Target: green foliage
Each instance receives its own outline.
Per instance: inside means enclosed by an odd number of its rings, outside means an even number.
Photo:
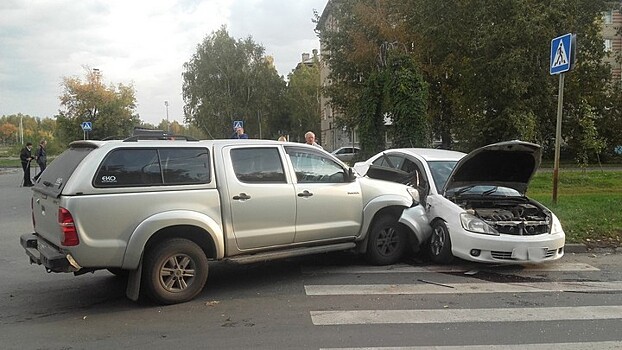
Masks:
[[[397,52],[391,52],[386,69],[387,80],[384,87],[386,104],[385,111],[391,113],[392,119],[392,127],[390,133],[392,137],[394,148],[413,147],[428,147],[430,142],[430,130],[427,111],[428,92],[427,85],[419,71],[417,65],[411,56]]]
[[[615,147],[622,144],[622,96],[619,85],[610,80],[610,68],[602,60],[605,56],[601,31],[601,12],[609,6],[605,0],[571,2],[556,0],[545,2],[526,0],[483,1],[479,0],[400,1],[396,0],[334,0],[329,7],[330,15],[319,18],[320,35],[327,49],[325,55],[331,68],[332,85],[325,89],[336,109],[342,113],[341,123],[349,126],[357,124],[366,81],[374,71],[382,68],[378,61],[384,54],[382,44],[388,42],[403,46],[417,61],[411,68],[422,73],[428,87],[426,118],[431,121],[431,132],[442,139],[444,146],[468,150],[490,143],[512,139],[522,139],[542,144],[546,155],[552,154],[555,138],[558,76],[549,76],[550,39],[568,32],[577,33],[577,63],[573,70],[565,75],[564,110],[575,115],[564,120],[563,137],[569,143],[566,151],[580,159],[585,159],[585,150],[592,156],[597,150],[610,155]],[[584,102],[591,107],[591,118],[580,111]],[[396,134],[398,144],[407,144]]]
[[[269,123],[269,118],[276,118],[282,108],[282,104],[285,84],[272,64],[271,59],[264,56],[264,48],[253,41],[251,37],[236,40],[230,36],[225,26],[205,38],[197,47],[197,51],[190,60],[184,64],[182,93],[185,102],[184,111],[186,121],[198,127],[212,138],[227,138],[232,134],[232,121],[243,120],[246,133],[253,137],[261,137],[260,133]]]
[[[612,244],[620,244],[622,235],[622,216],[618,215],[622,208],[622,171],[562,171],[559,176],[558,187],[558,201],[556,205],[552,203],[552,172],[540,172],[535,175],[529,187],[529,196],[537,200],[548,207],[558,216],[567,235],[567,241],[576,243],[583,242],[608,242]]]
[[[62,140],[66,143],[86,137],[81,128],[81,123],[87,121],[92,122],[93,130],[88,133],[88,139],[101,139],[113,136],[130,136],[134,126],[139,124],[139,117],[134,114],[136,106],[135,90],[132,85],[119,84],[115,86],[105,86],[99,71],[89,69],[85,67],[86,72],[84,80],[77,77],[65,77],[62,84],[63,92],[60,98],[62,109],[56,118],[57,124],[57,139]]]
[[[302,64],[293,71],[289,76],[289,80],[286,95],[286,105],[289,112],[289,118],[278,122],[273,126],[273,130],[281,130],[281,135],[285,130],[290,136],[290,141],[295,141],[304,142],[304,135],[307,131],[312,130],[316,132],[320,130],[320,67],[318,58],[314,57],[311,65]]]

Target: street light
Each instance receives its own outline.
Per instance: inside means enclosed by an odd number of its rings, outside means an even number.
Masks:
[[[167,128],[167,133],[170,133],[170,127],[169,120],[168,107],[169,105],[167,100],[164,101],[164,103],[166,108],[166,112]]]

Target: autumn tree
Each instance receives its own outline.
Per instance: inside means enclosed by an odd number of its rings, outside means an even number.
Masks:
[[[198,46],[191,59],[183,65],[183,80],[182,93],[185,103],[184,108],[185,120],[201,129],[212,138],[228,138],[231,134],[233,121],[239,120],[243,121],[247,133],[252,137],[260,137],[270,132],[267,128],[270,118],[277,116],[285,87],[285,83],[274,67],[270,58],[265,56],[263,47],[255,43],[251,37],[236,40],[230,36],[225,25],[205,38]]]
[[[139,124],[139,116],[135,114],[136,104],[135,91],[133,86],[120,83],[115,86],[111,84],[108,86],[104,85],[101,73],[97,70],[92,70],[85,67],[86,73],[84,79],[77,77],[64,77],[62,85],[63,90],[60,99],[62,108],[57,116],[58,130],[63,140],[68,141],[84,138],[80,123],[88,121],[92,123],[93,130],[89,132],[89,139],[102,139],[108,137],[128,136],[132,134],[133,127]]]

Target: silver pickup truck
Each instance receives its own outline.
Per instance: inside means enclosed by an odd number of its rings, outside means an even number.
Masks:
[[[340,250],[355,250],[364,254],[369,263],[382,265],[396,263],[410,247],[416,247],[425,236],[416,224],[425,213],[419,202],[419,193],[410,186],[357,176],[351,169],[328,153],[308,145],[264,140],[143,140],[131,139],[110,141],[76,141],[48,166],[33,188],[32,204],[34,232],[21,235],[20,240],[31,262],[43,265],[48,272],[71,272],[77,275],[102,269],[128,276],[127,296],[135,301],[143,294],[158,303],[169,304],[189,301],[202,291],[207,280],[209,262],[223,260],[238,263],[247,263]]]

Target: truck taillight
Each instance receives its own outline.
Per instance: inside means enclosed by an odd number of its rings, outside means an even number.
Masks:
[[[71,214],[67,209],[60,207],[58,214],[58,221],[63,233],[63,236],[61,240],[61,245],[66,246],[75,246],[79,244],[79,240],[76,229],[74,224],[74,220]]]

